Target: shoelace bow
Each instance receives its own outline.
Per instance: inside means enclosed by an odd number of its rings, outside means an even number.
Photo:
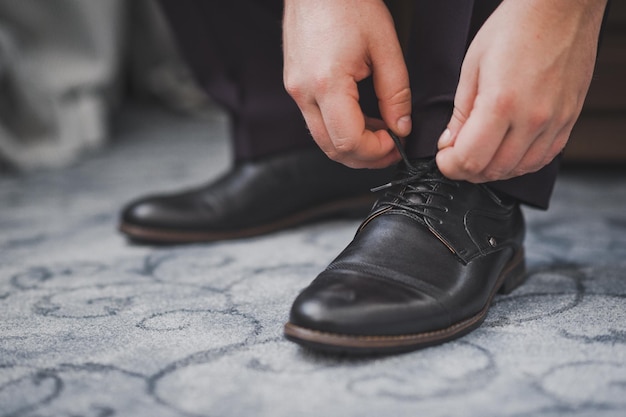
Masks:
[[[398,185],[404,186],[389,190],[385,193],[385,197],[391,197],[383,204],[389,207],[401,209],[408,211],[423,218],[428,218],[442,223],[441,219],[425,210],[434,209],[444,212],[449,211],[446,206],[434,204],[428,200],[428,195],[438,195],[452,200],[454,195],[434,189],[437,183],[459,186],[457,182],[447,179],[439,172],[434,157],[428,160],[420,161],[416,164],[411,163],[398,136],[389,130],[388,132],[393,140],[403,160],[403,166],[398,173],[401,178],[371,189],[372,192],[376,192],[394,187]],[[411,199],[412,194],[423,197],[419,199]]]

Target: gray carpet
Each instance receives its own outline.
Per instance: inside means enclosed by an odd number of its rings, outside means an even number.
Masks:
[[[460,340],[404,355],[372,359],[337,358],[312,354],[282,339],[282,330],[292,299],[350,240],[358,222],[346,220],[332,221],[247,240],[179,247],[130,246],[115,230],[119,206],[137,195],[204,182],[228,167],[227,119],[219,113],[209,120],[195,121],[154,110],[130,109],[120,122],[118,138],[110,148],[62,171],[0,178],[0,416],[408,416],[626,416],[626,172],[565,171],[558,182],[550,212],[527,210],[529,282],[509,296],[498,296],[483,327]]]

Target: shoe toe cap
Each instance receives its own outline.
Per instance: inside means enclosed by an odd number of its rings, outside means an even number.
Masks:
[[[163,222],[164,207],[157,201],[150,199],[142,199],[129,204],[122,210],[121,217],[121,221],[126,224],[142,226],[149,226],[157,222]]]
[[[390,335],[418,333],[447,326],[449,319],[447,312],[434,298],[415,289],[377,278],[347,271],[334,271],[324,273],[297,297],[291,309],[290,322],[297,326],[317,331],[353,335]]]
[[[179,229],[192,228],[196,227],[205,220],[207,209],[201,209],[199,203],[183,196],[153,196],[137,200],[127,205],[121,212],[121,222],[126,225],[164,229]]]

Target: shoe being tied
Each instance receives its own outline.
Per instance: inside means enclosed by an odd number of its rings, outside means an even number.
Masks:
[[[355,353],[392,353],[412,350],[455,339],[477,328],[484,320],[494,295],[498,292],[510,292],[525,279],[525,267],[523,246],[524,222],[518,202],[495,193],[487,186],[449,180],[439,172],[433,159],[411,163],[405,158],[397,180],[387,185],[388,190],[361,225],[351,243],[295,300],[284,332],[287,338],[304,346],[319,350]]]
[[[317,148],[287,153],[266,158],[237,164],[223,176],[204,186],[168,195],[154,195],[141,198],[127,205],[122,212],[119,230],[134,241],[157,243],[183,243],[212,241],[248,237],[272,232],[323,218],[342,216],[365,218],[375,199],[369,189],[376,184],[389,179],[392,175],[391,170],[353,170],[330,160]]]

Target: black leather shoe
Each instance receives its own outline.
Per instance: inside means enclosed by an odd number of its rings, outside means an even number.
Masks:
[[[361,225],[353,241],[295,300],[284,332],[287,338],[302,345],[320,350],[360,353],[387,353],[407,351],[455,339],[478,327],[484,319],[494,295],[499,291],[510,292],[526,278],[523,248],[524,224],[519,204],[496,194],[488,186],[448,180],[437,170],[434,160],[413,164],[406,162],[398,180],[388,184],[389,191],[377,202],[368,218]]]
[[[183,243],[240,238],[263,234],[318,219],[343,215],[365,217],[375,200],[369,189],[382,181],[388,181],[392,174],[391,170],[354,170],[329,160],[318,148],[279,155],[258,161],[238,164],[223,176],[208,185],[175,194],[148,196],[131,203],[122,211],[120,230],[133,240],[157,243]]]

